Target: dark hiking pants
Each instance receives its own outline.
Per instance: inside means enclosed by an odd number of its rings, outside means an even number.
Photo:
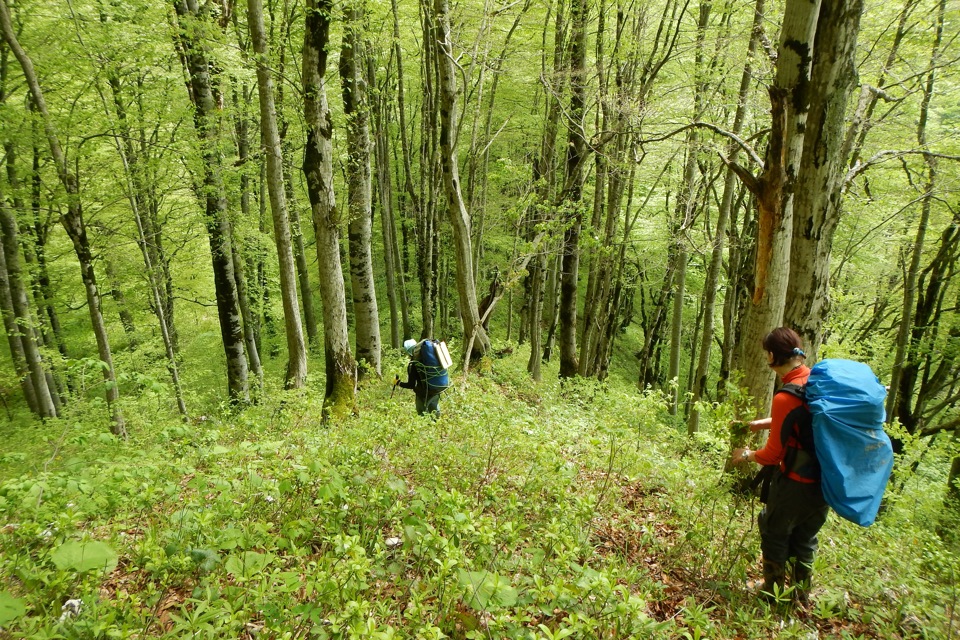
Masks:
[[[801,483],[787,477],[777,470],[772,480],[767,504],[758,517],[758,526],[761,537],[761,548],[764,560],[785,564],[789,558],[795,558],[800,562],[812,564],[817,548],[817,534],[825,522],[829,509],[823,497],[820,483]]]

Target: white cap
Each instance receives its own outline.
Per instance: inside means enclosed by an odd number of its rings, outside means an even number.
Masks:
[[[406,352],[408,354],[412,355],[413,351],[417,344],[417,341],[413,339],[409,339],[403,342],[403,348]]]

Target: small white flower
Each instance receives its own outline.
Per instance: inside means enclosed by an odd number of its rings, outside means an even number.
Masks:
[[[270,503],[271,503],[275,502],[275,498],[272,496],[268,494],[265,494],[265,500]]]
[[[390,537],[385,540],[386,547],[391,550],[398,548],[402,545],[402,540],[398,537]]]

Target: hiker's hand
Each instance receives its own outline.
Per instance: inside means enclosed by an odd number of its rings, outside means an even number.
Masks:
[[[736,465],[745,463],[750,462],[750,456],[753,452],[747,448],[738,448],[733,451],[731,462]]]
[[[772,418],[768,417],[762,419],[754,420],[748,423],[750,431],[755,432],[770,428],[771,426]]]
[[[394,387],[395,386],[400,382],[400,379],[398,375],[395,375]]]

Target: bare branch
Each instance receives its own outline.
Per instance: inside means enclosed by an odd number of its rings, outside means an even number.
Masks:
[[[750,158],[755,163],[762,166],[764,164],[763,160],[751,146],[744,140],[735,134],[725,130],[713,124],[699,121],[695,121],[676,130],[660,136],[651,138],[646,138],[639,141],[640,145],[654,142],[658,142],[669,139],[691,128],[704,128],[729,139],[738,145]],[[727,162],[725,158],[723,162]]]

